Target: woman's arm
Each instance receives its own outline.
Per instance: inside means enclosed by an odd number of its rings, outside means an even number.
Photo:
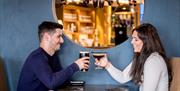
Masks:
[[[122,71],[114,67],[108,60],[107,55],[103,55],[105,56],[99,60],[95,59],[95,65],[96,65],[106,68],[106,69],[113,78],[120,83],[125,83],[131,80],[132,78],[130,76],[130,71],[132,63],[132,62]]]
[[[113,78],[114,79],[120,83],[122,84],[127,82],[131,80],[132,78],[130,76],[130,71],[132,63],[132,62],[122,71],[116,68],[109,62],[107,66],[106,68],[105,66],[106,69]]]

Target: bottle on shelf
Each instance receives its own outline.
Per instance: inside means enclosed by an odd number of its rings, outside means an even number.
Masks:
[[[99,46],[99,42],[98,33],[97,29],[95,29],[95,33],[94,37],[95,35],[94,40],[94,46],[97,47]]]
[[[76,25],[74,23],[70,23],[72,24],[68,25],[68,30],[72,32],[75,32],[76,30]]]

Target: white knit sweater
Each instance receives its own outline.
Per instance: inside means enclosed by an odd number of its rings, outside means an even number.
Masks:
[[[156,52],[155,52],[151,54],[147,59],[144,66],[144,70],[143,73],[144,71],[142,78],[143,82],[140,86],[140,91],[168,91],[168,74],[167,67],[165,63],[163,58]],[[120,83],[124,83],[130,81],[132,79],[129,74],[130,74],[130,70],[132,65],[132,62],[122,71],[116,68],[112,65],[111,65],[107,68],[106,69],[113,78]]]

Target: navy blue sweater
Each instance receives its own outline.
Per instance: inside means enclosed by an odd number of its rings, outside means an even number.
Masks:
[[[73,63],[65,69],[63,69],[61,70],[60,64],[57,56],[55,55],[51,56],[46,53],[42,48],[38,48],[30,54],[23,66],[20,76],[18,85],[17,90],[18,91],[48,91],[49,89],[54,90],[59,86],[61,85],[72,76],[75,72],[79,70],[79,68],[77,64]]]

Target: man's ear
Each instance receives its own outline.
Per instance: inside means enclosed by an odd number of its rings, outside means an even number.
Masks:
[[[50,39],[50,35],[46,32],[44,34],[44,40],[46,40],[46,41]]]

